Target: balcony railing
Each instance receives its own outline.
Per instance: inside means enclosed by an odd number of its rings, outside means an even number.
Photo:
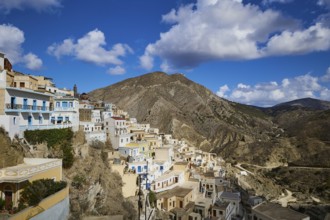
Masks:
[[[72,107],[56,107],[55,106],[54,111],[76,111],[79,109]]]
[[[44,106],[27,105],[17,104],[8,104],[7,102],[6,106],[6,110],[19,111],[53,111],[53,108],[48,107]]]
[[[72,124],[68,123],[64,124],[59,124],[53,125],[55,124],[43,125],[27,125],[23,126],[25,125],[20,126],[20,131],[31,130],[39,130],[50,129],[54,129],[69,128],[73,126]]]

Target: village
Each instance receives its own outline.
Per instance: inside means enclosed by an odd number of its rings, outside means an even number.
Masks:
[[[259,195],[251,194],[247,200],[243,201],[241,189],[234,177],[228,175],[226,167],[230,166],[225,160],[214,153],[205,152],[194,146],[189,145],[185,140],[179,140],[175,138],[175,134],[166,134],[146,123],[139,123],[136,118],[130,117],[129,113],[119,108],[114,104],[96,100],[90,100],[87,93],[78,94],[78,88],[75,84],[72,89],[58,89],[52,79],[44,76],[35,76],[14,71],[10,62],[4,54],[0,54],[0,126],[4,128],[11,140],[16,139],[26,143],[24,136],[24,130],[35,130],[71,128],[73,132],[83,131],[88,144],[110,141],[113,149],[107,151],[107,158],[113,170],[119,173],[123,181],[122,192],[125,198],[138,197],[138,211],[140,219],[157,219],[157,210],[169,218],[174,220],[193,220],[212,219],[239,220],[248,219],[255,220],[278,219],[294,219],[309,220],[309,216],[267,201]],[[1,167],[0,172],[0,198],[6,202],[4,209],[10,207],[17,207],[24,181],[32,181],[44,178],[51,178],[57,181],[62,180],[62,159],[24,158],[24,163],[9,167]],[[69,191],[67,187],[42,202],[43,211],[34,210],[30,207],[12,216],[11,219],[24,219],[33,212],[41,219],[52,213],[61,213],[59,219],[68,214],[69,208]],[[27,143],[27,150],[33,153],[35,147]],[[247,172],[238,170],[236,175],[251,175]],[[150,200],[150,194],[155,194],[154,200]]]

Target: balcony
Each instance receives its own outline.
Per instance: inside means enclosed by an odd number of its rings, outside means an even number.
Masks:
[[[68,128],[72,127],[72,124],[70,123],[66,123],[64,124],[58,124],[54,125],[56,124],[42,125],[27,125],[25,126],[23,125],[19,127],[20,129],[20,131],[31,130],[38,130],[53,129],[57,129]]]
[[[63,111],[72,111],[76,112],[79,110],[77,108],[71,107],[56,107],[55,106],[54,111],[58,112]]]
[[[12,104],[6,103],[5,107],[5,111],[8,112],[48,112],[53,111],[53,109],[49,107],[43,106],[26,105],[18,104]]]

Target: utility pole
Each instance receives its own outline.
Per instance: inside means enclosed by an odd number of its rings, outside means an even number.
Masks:
[[[146,189],[147,191],[148,189],[148,160],[147,162],[147,166],[145,178],[146,185]],[[146,192],[145,203],[145,220],[147,220],[147,197],[149,194],[146,190],[147,193]]]
[[[140,220],[140,217],[141,213],[140,213],[142,208],[141,193],[142,195],[141,188],[141,175],[138,175],[138,183],[139,187],[138,196],[139,196],[138,203],[138,220]]]

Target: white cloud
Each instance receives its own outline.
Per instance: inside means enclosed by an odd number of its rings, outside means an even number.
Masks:
[[[149,70],[153,68],[154,64],[153,66],[154,59],[152,55],[153,51],[153,49],[151,45],[149,46],[147,46],[145,53],[145,54],[139,57],[140,62],[140,66],[145,69]]]
[[[328,87],[322,85],[322,79],[330,79],[329,68],[327,73],[324,76],[318,77],[313,76],[309,74],[302,75],[292,78],[287,78],[283,79],[280,83],[276,82],[259,83],[255,85],[247,85],[240,83],[232,90],[226,85],[220,87],[216,94],[221,97],[226,98],[232,101],[247,104],[261,106],[272,106],[276,104],[297,99],[309,97],[322,99],[330,101],[330,91]]]
[[[111,50],[106,48],[105,49],[106,43],[105,37],[103,32],[97,29],[89,32],[85,35],[76,41],[73,39],[66,39],[61,43],[55,43],[48,47],[48,53],[55,56],[59,59],[63,56],[72,56],[79,60],[88,62],[99,65],[111,64],[118,65],[122,65],[123,61],[119,58],[124,56],[128,53],[133,53],[133,51],[128,45],[119,43],[112,46]]]
[[[220,87],[218,91],[215,93],[219,96],[225,98],[227,98],[226,94],[229,90],[230,92],[230,90],[227,84],[225,85]]]
[[[315,51],[322,51],[329,50],[330,46],[330,29],[322,26],[320,23],[318,23],[306,29],[301,31],[285,31],[278,35],[273,36],[269,41],[265,50],[267,55],[276,55],[297,54],[303,54]]]
[[[23,31],[16,27],[11,25],[2,24],[1,26],[0,24],[0,51],[3,52],[10,61],[13,64],[22,63],[28,68],[34,70],[40,69],[42,66],[42,60],[32,53],[24,54],[24,52],[22,46],[25,40]]]
[[[35,9],[33,10],[41,11],[48,10],[54,8],[60,7],[61,6],[60,2],[62,1],[58,0],[1,0],[0,3],[0,11],[4,11],[5,13],[9,13],[11,10],[16,9],[23,10],[26,8]]]
[[[109,68],[108,73],[112,75],[121,75],[126,73],[126,72],[125,68],[124,68],[120,66],[114,66],[116,67]]]
[[[30,53],[26,54],[23,58],[23,59],[26,65],[26,67],[32,70],[37,70],[41,68],[43,63],[41,59],[36,56],[36,55],[32,53]]]
[[[301,22],[291,18],[286,17],[279,12],[271,9],[262,9],[256,5],[244,3],[242,1],[228,0],[197,0],[197,4],[191,4],[182,6],[176,10],[173,9],[162,17],[163,22],[170,24],[171,28],[166,32],[160,34],[160,39],[155,42],[148,45],[145,50],[144,55],[140,57],[140,65],[148,69],[153,68],[154,57],[157,56],[164,60],[170,65],[175,68],[188,68],[196,66],[201,63],[216,60],[240,60],[255,59],[270,56],[298,54],[308,53],[316,51],[324,51],[330,49],[330,28],[325,26],[320,23],[316,23],[305,29],[299,27]]]

